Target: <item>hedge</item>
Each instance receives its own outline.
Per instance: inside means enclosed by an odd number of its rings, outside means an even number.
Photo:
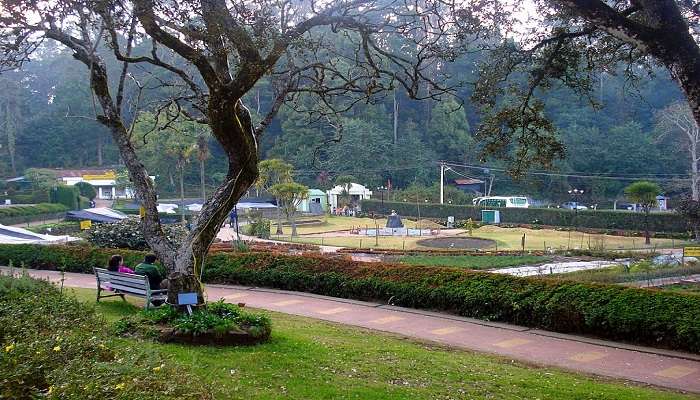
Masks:
[[[0,219],[10,217],[17,217],[39,215],[44,214],[64,212],[69,209],[63,204],[45,203],[39,203],[41,204],[27,205],[15,205],[4,207],[0,207]]]
[[[70,209],[73,210],[79,209],[81,204],[80,197],[80,192],[78,187],[74,186],[61,185],[51,189],[50,194],[50,201],[53,203],[59,203],[64,205]]]
[[[579,227],[614,230],[630,230],[639,231],[644,230],[644,214],[640,212],[604,210],[579,210],[576,214],[574,210],[549,208],[499,208],[501,223],[528,224],[536,224],[565,227]],[[420,204],[420,218],[440,218],[445,219],[449,216],[453,216],[457,219],[472,219],[480,222],[482,207],[441,204]],[[394,202],[370,200],[363,200],[361,204],[363,212],[371,212],[388,215],[394,209],[400,216],[417,216],[418,210],[415,203],[405,202]],[[651,231],[658,232],[688,232],[688,227],[684,218],[678,214],[670,212],[666,213],[652,213],[649,217],[649,226]]]
[[[205,282],[214,283],[252,285],[315,293],[331,296],[385,302],[407,307],[446,311],[469,317],[505,322],[562,332],[592,335],[615,340],[700,352],[700,296],[661,291],[536,278],[523,278],[454,268],[409,266],[405,265],[355,262],[342,257],[293,256],[270,253],[217,253],[208,257],[203,276]],[[18,266],[20,261],[30,268],[55,268],[62,265],[67,271],[90,272],[93,265],[104,265],[111,250],[54,246],[46,247],[35,245],[0,245],[0,263],[6,264],[10,259]],[[144,253],[121,251],[129,266]]]

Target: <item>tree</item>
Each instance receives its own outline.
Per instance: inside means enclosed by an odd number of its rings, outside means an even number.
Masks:
[[[86,182],[79,182],[74,185],[78,188],[78,189],[81,196],[88,198],[90,200],[94,200],[94,199],[97,195],[97,193],[94,187],[90,183]]]
[[[686,219],[694,234],[695,241],[700,241],[700,201],[696,200],[689,196],[683,196],[678,203],[676,207],[676,212],[683,216]]]
[[[696,201],[700,200],[700,172],[697,165],[700,161],[700,153],[698,153],[700,145],[700,129],[697,122],[687,104],[682,102],[675,102],[657,113],[658,122],[657,127],[662,136],[679,132],[682,136],[682,144],[686,151],[689,158],[691,175],[691,187],[692,199]]]
[[[527,32],[515,38],[511,35],[495,44],[489,41],[490,61],[480,67],[480,76],[472,99],[483,106],[485,114],[476,137],[484,141],[486,154],[500,155],[511,161],[515,172],[521,171],[533,162],[550,166],[552,161],[564,156],[565,150],[557,136],[555,127],[547,115],[542,98],[545,91],[562,86],[567,87],[595,103],[591,95],[597,86],[595,72],[615,73],[619,62],[625,65],[623,73],[635,79],[654,63],[664,67],[685,95],[696,122],[700,121],[700,49],[698,42],[700,27],[700,9],[696,1],[684,0],[534,0],[533,21],[523,24],[522,14],[516,12],[517,5],[510,11],[488,19],[507,27],[528,26]],[[497,99],[506,99],[497,105]]]
[[[350,190],[353,183],[357,182],[357,178],[351,175],[341,175],[336,178],[335,183],[336,185],[340,185],[343,189],[339,197],[338,206],[342,208],[343,207],[352,207],[352,198],[350,194]]]
[[[631,184],[625,188],[625,194],[628,199],[640,205],[645,213],[645,243],[650,245],[650,235],[648,221],[649,214],[652,208],[656,206],[657,202],[656,197],[660,194],[661,190],[659,186],[655,183],[647,181],[639,181]]]
[[[0,46],[3,50],[0,65],[4,70],[20,68],[32,58],[41,42],[52,40],[70,49],[74,58],[84,65],[95,100],[95,119],[109,129],[145,211],[141,224],[147,242],[169,271],[169,302],[175,304],[180,291],[203,293],[198,279],[208,250],[228,212],[258,177],[258,140],[284,102],[305,95],[314,99],[312,111],[319,115],[330,116],[351,108],[354,104],[400,87],[413,99],[435,98],[451,91],[435,62],[455,56],[463,47],[455,40],[465,34],[455,30],[455,15],[448,2],[426,2],[420,9],[409,3],[390,3],[366,0],[329,2],[322,5],[264,0],[257,1],[187,0],[175,2],[159,0],[96,1],[92,3],[70,0],[55,3],[24,0],[0,0]],[[131,138],[133,119],[124,111],[147,107],[138,100],[155,85],[169,96],[153,105],[157,121],[162,128],[182,118],[208,125],[228,160],[227,176],[207,200],[188,236],[180,245],[171,244],[164,236],[156,208],[156,192]],[[270,78],[275,91],[274,99],[256,125],[245,103],[247,96],[264,77]],[[158,72],[151,85],[145,83],[150,77],[135,77],[134,63]],[[111,57],[122,63],[115,71],[107,68],[106,55],[95,50],[103,46],[111,51]],[[383,44],[394,41],[404,42],[400,55]],[[336,46],[325,38],[337,35],[344,40],[343,46]],[[133,96],[125,96],[126,87],[132,87]],[[430,18],[440,22],[434,25],[425,22]]]
[[[270,191],[271,187],[281,184],[292,183],[292,176],[293,166],[280,159],[270,159],[261,161],[258,166],[259,172],[259,176],[255,183],[256,189]],[[278,204],[277,215],[277,226],[276,235],[282,235],[283,233],[281,224],[280,199],[275,196],[274,193],[270,192],[276,199]]]
[[[288,222],[290,222],[292,229],[291,236],[293,237],[297,235],[295,215],[297,207],[298,207],[302,200],[308,198],[309,187],[295,182],[287,182],[273,185],[269,190],[279,201],[279,206],[285,214]]]

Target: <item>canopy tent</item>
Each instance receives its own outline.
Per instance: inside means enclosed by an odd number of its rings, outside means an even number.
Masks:
[[[22,228],[7,226],[0,224],[0,243],[5,244],[51,244],[64,243],[79,240],[81,239],[65,235],[57,236],[51,235],[39,234]]]
[[[67,220],[89,220],[98,223],[108,223],[117,222],[129,217],[125,214],[108,208],[92,208],[75,211],[71,211],[67,212],[66,217]]]

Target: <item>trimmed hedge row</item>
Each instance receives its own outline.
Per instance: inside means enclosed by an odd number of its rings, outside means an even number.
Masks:
[[[72,246],[36,245],[23,245],[0,244],[0,265],[8,265],[10,260],[17,269],[23,265],[27,268],[50,270],[61,270],[66,272],[93,273],[92,267],[105,267],[111,255],[116,254],[123,255],[125,265],[133,266],[143,261],[146,252],[121,249],[107,249],[81,245]]]
[[[29,216],[53,213],[64,212],[69,209],[63,204],[45,203],[39,203],[41,204],[27,205],[14,205],[6,207],[0,207],[0,218],[13,217]]]
[[[204,282],[263,286],[364,300],[381,301],[407,307],[441,310],[465,316],[505,322],[563,332],[590,334],[612,339],[700,352],[700,296],[660,291],[535,278],[523,278],[451,268],[433,267],[417,267],[404,265],[354,262],[347,259],[316,256],[292,256],[269,253],[246,253],[232,254],[218,253],[209,256],[204,272]],[[11,260],[18,266],[21,261],[29,268],[62,268],[69,271],[90,273],[93,265],[105,265],[107,258],[114,250],[79,247],[23,245],[0,245],[0,263],[5,264]],[[130,266],[139,260],[144,253],[119,250]]]
[[[630,211],[596,210],[579,210],[577,214],[574,210],[549,208],[499,208],[501,223],[526,224],[535,224],[566,227],[576,226],[590,228],[616,230],[632,230],[639,231],[644,230],[644,214]],[[439,204],[420,204],[420,218],[440,218],[445,219],[449,216],[453,216],[458,219],[472,219],[476,221],[481,221],[481,210],[486,208],[472,206]],[[652,213],[649,217],[649,226],[651,231],[658,232],[688,232],[688,227],[684,218],[678,214],[670,212],[666,213]],[[382,202],[375,200],[362,200],[362,212],[371,212],[388,215],[393,209],[401,216],[417,216],[418,211],[415,203],[405,202]]]

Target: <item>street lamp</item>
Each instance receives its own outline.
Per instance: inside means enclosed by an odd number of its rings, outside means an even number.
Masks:
[[[573,189],[568,190],[569,195],[574,199],[575,219],[577,223],[577,214],[579,206],[579,202],[578,200],[580,197],[584,192],[584,190],[575,188]]]
[[[385,190],[387,190],[387,188],[383,186],[378,186],[377,189],[380,193],[381,197],[381,202],[382,208],[384,205],[384,197],[383,195]]]

